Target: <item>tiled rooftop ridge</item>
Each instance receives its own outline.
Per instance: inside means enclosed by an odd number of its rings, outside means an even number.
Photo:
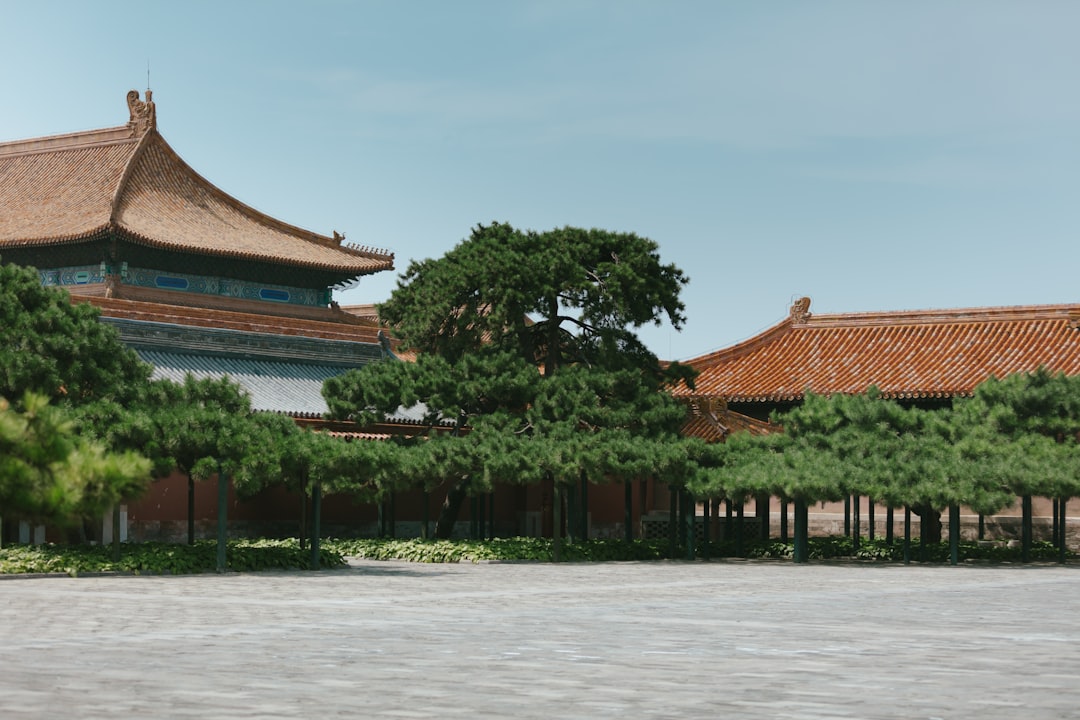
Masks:
[[[126,144],[135,145],[139,139],[133,136],[129,127],[120,125],[119,127],[99,129],[65,134],[4,142],[0,142],[0,157],[11,157],[80,149],[89,147]]]
[[[809,314],[809,301],[797,303],[789,317],[755,337],[731,347],[695,358],[686,363],[699,371],[695,391],[734,402],[783,402],[800,400],[807,390],[822,394],[863,392],[873,384],[889,398],[943,398],[970,395],[983,380],[1045,367],[1054,372],[1080,375],[1080,335],[1075,321],[1080,305],[1035,305],[1007,307],[817,315]],[[678,394],[691,394],[686,388]]]

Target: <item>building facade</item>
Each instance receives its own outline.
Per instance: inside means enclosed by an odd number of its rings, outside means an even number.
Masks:
[[[157,108],[148,90],[144,100],[134,90],[127,94],[128,123],[116,127],[0,143],[0,262],[36,267],[43,285],[64,288],[74,300],[99,307],[101,320],[117,328],[122,341],[153,367],[154,377],[183,381],[184,375],[234,379],[250,394],[254,410],[287,414],[302,423],[321,425],[326,406],[320,392],[324,379],[393,354],[370,307],[340,308],[332,299],[334,289],[351,286],[370,274],[392,270],[394,257],[389,251],[349,244],[340,233],[320,234],[285,223],[247,206],[210,183],[182,160],[157,129]],[[174,509],[175,499],[187,496],[176,476],[154,483],[147,497],[131,504],[126,513],[133,536],[173,537],[172,525],[182,526],[186,507]],[[282,521],[282,502],[261,499],[246,506],[233,499],[238,522],[255,523],[263,515],[269,524]],[[368,428],[367,438],[416,429],[419,415],[403,411],[382,427]],[[212,512],[199,499],[200,523],[212,525]]]
[[[370,439],[420,431],[423,412],[402,409],[377,427],[359,429],[326,422],[323,381],[348,369],[394,358],[392,342],[382,334],[372,306],[343,308],[333,301],[333,292],[394,267],[390,251],[348,244],[340,233],[320,234],[282,222],[236,200],[190,168],[160,134],[151,92],[127,94],[128,122],[115,127],[0,144],[0,261],[36,267],[43,284],[65,288],[75,301],[93,303],[125,342],[153,367],[156,378],[230,377],[248,390],[254,410],[287,414],[299,423]],[[970,395],[985,378],[1045,369],[1080,375],[1080,305],[1066,305],[815,315],[803,297],[777,325],[740,344],[687,361],[698,373],[695,388],[675,391],[688,403],[685,433],[718,443],[734,432],[769,433],[769,414],[799,404],[806,393],[861,393],[874,384],[887,397],[930,406]],[[670,508],[668,490],[647,479],[624,486],[593,486],[580,518],[589,535],[624,536],[628,521],[639,536],[666,522]],[[389,511],[400,534],[418,535],[421,523],[437,514],[442,496],[417,492],[397,497],[389,507],[358,506],[346,498],[328,499],[323,518],[334,533],[371,534],[384,526]],[[508,485],[465,509],[465,521],[482,514],[490,532],[533,535],[550,533],[552,488]],[[131,535],[141,538],[179,538],[187,510],[182,478],[177,475],[154,484],[149,494],[126,509]],[[282,534],[295,525],[299,500],[281,491],[229,505],[231,522],[242,532]],[[209,496],[196,503],[199,524],[212,528],[216,509]]]
[[[814,315],[810,310],[811,300],[805,297],[794,302],[787,317],[756,336],[738,344],[687,361],[698,373],[695,390],[683,388],[677,392],[688,399],[710,402],[761,422],[802,402],[808,391],[821,395],[862,393],[874,385],[884,397],[925,407],[937,407],[974,394],[976,386],[988,379],[1045,369],[1055,374],[1080,375],[1080,304],[1020,306]],[[832,505],[817,509],[815,530],[834,534],[843,530],[843,508]],[[1007,535],[1015,534],[1019,504],[990,521],[992,530]],[[862,497],[861,518],[875,517],[878,534],[884,534],[885,512]],[[1037,499],[1035,510],[1047,530],[1052,513],[1050,499]]]

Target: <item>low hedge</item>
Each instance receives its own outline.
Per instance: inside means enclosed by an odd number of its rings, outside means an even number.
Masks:
[[[432,563],[498,561],[553,561],[552,540],[547,538],[512,537],[488,540],[353,539],[323,540],[324,544],[347,556],[378,560],[397,560]],[[562,561],[650,561],[686,557],[685,549],[678,546],[672,554],[667,540],[631,541],[604,539],[593,539],[588,541],[564,542],[561,557]],[[901,562],[905,558],[902,540],[886,543],[884,539],[861,539],[857,550],[851,537],[832,536],[809,538],[809,557],[814,560],[839,559],[890,562]],[[745,541],[741,548],[732,540],[709,543],[708,558],[791,559],[794,554],[794,543],[777,541]],[[1003,543],[985,543],[965,541],[960,543],[959,559],[963,562],[1021,562],[1021,548]],[[948,542],[923,545],[916,539],[911,542],[910,557],[915,562],[947,563],[951,560]],[[1053,562],[1058,559],[1058,549],[1049,542],[1034,542],[1030,556],[1032,561]],[[696,554],[699,559],[706,556],[706,548],[698,546]],[[1076,554],[1069,552],[1067,558],[1072,559]]]
[[[25,574],[62,573],[74,576],[81,574],[110,572],[157,575],[215,572],[217,563],[217,543],[213,540],[199,540],[194,545],[151,542],[122,544],[119,561],[112,560],[112,547],[99,545],[12,545],[0,549],[0,574]],[[234,571],[252,571],[306,569],[310,567],[310,549],[300,549],[298,540],[230,540],[226,552],[227,569]],[[320,546],[320,566],[326,568],[345,566],[345,558],[332,548]]]
[[[148,542],[122,544],[120,561],[112,560],[112,547],[96,545],[14,545],[0,548],[0,574],[56,574],[118,573],[160,575],[216,572],[217,544],[212,540],[201,540],[192,545]],[[499,561],[553,561],[553,546],[550,538],[511,537],[486,540],[354,539],[325,539],[320,542],[320,568],[345,567],[347,557],[432,563]],[[227,568],[232,571],[305,570],[310,568],[310,549],[301,549],[296,539],[264,540],[230,540],[226,549]],[[562,543],[561,560],[570,562],[625,561],[652,561],[686,557],[682,547],[671,553],[668,541],[594,539]],[[903,542],[861,539],[857,550],[850,536],[809,538],[810,559],[822,560],[841,559],[898,563],[904,559]],[[710,543],[708,558],[791,559],[794,544],[777,541],[745,542],[740,548],[732,541]],[[1003,543],[964,542],[960,544],[959,558],[962,562],[1021,563],[1021,548]],[[915,562],[947,563],[951,559],[948,543],[922,545],[913,539],[910,558]],[[1058,549],[1049,542],[1034,542],[1029,559],[1040,562],[1056,562]],[[706,549],[699,546],[696,556],[703,557]],[[1067,560],[1075,559],[1075,553],[1068,552]]]
[[[495,561],[553,561],[552,539],[547,538],[513,537],[487,540],[356,539],[350,540],[323,540],[325,544],[348,556],[380,560],[401,560],[433,563]],[[657,560],[666,557],[666,544],[654,541],[636,541],[629,543],[618,540],[594,539],[589,541],[563,542],[561,559],[565,561],[612,561]]]

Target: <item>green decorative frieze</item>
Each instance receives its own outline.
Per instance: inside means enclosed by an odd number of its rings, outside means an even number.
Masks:
[[[101,283],[105,281],[106,268],[105,264],[56,268],[39,270],[39,275],[43,286],[71,286]]]
[[[125,283],[137,286],[280,303],[318,307],[328,305],[328,291],[249,282],[234,279],[178,273],[167,273],[157,270],[142,268],[127,268],[124,279]]]

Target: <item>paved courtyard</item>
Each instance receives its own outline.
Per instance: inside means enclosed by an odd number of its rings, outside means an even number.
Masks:
[[[1023,718],[1027,720],[1080,717],[1080,569],[1070,567],[839,565],[750,562],[698,563],[421,565],[356,561],[347,571],[158,577],[0,579],[0,717],[7,718],[363,718]]]

